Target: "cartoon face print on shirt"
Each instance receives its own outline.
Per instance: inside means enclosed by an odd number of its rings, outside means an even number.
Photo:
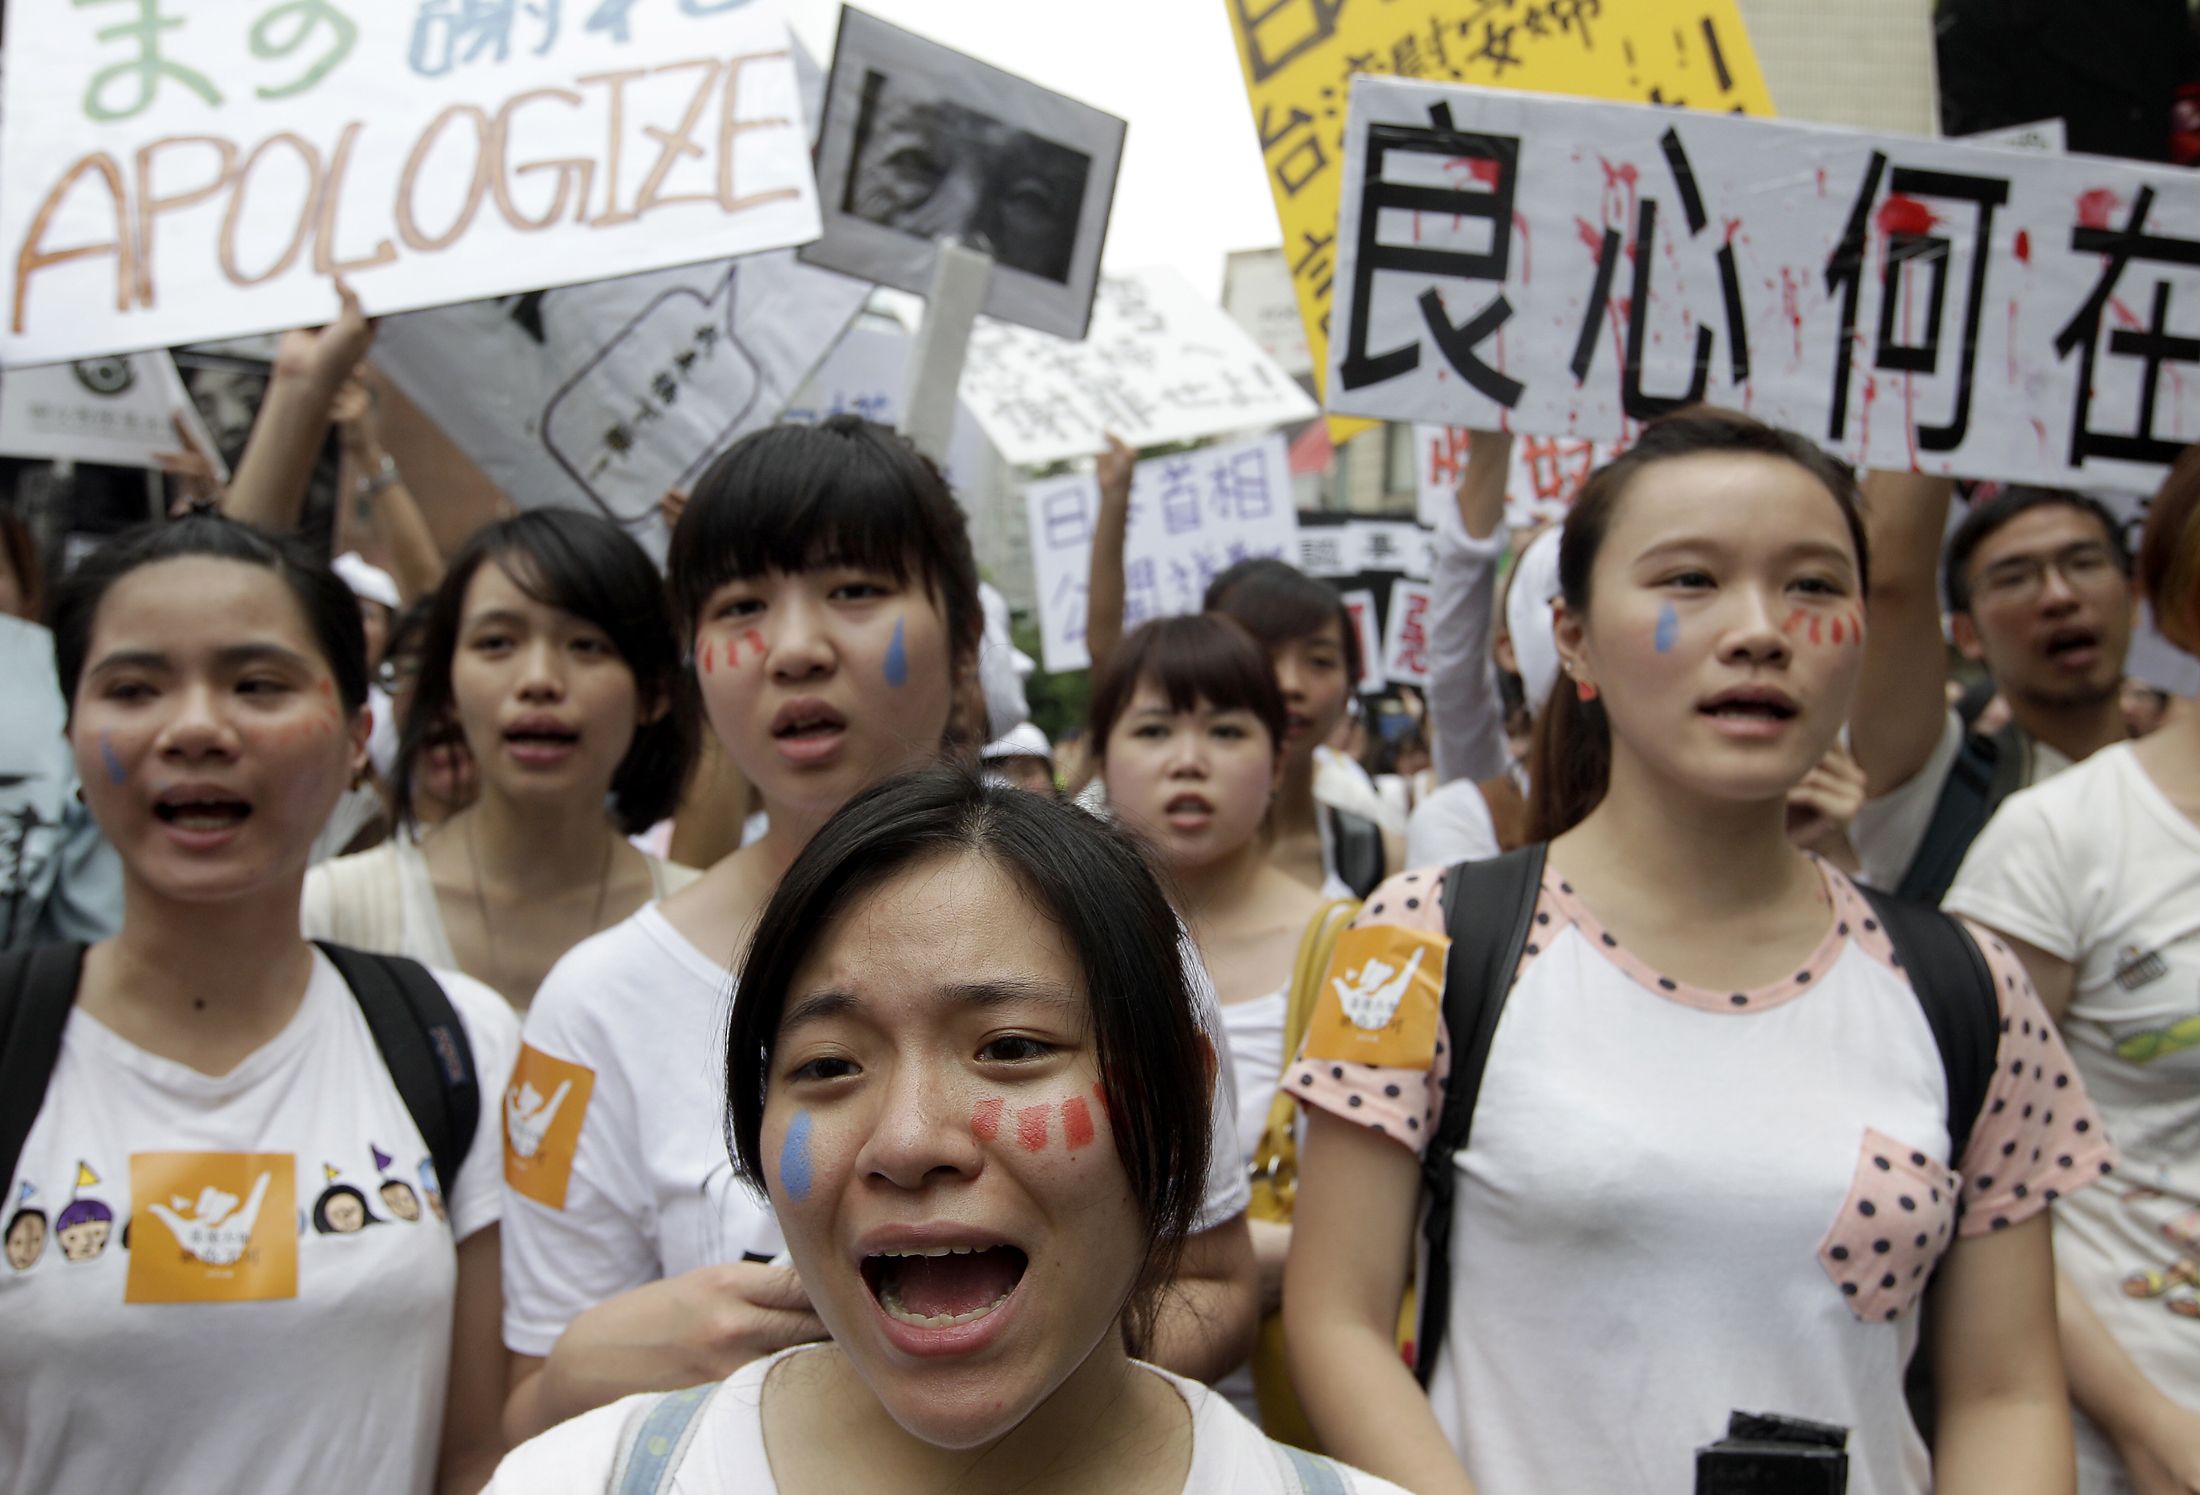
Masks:
[[[54,1222],[54,1235],[65,1259],[72,1262],[87,1262],[95,1259],[104,1251],[114,1227],[112,1209],[97,1197],[86,1197],[84,1190],[100,1187],[102,1180],[89,1164],[80,1160],[75,1181],[75,1195]]]
[[[312,1218],[315,1229],[323,1235],[350,1235],[358,1233],[370,1225],[385,1223],[370,1212],[363,1191],[348,1183],[332,1183],[318,1198],[313,1208]]]
[[[420,1182],[421,1194],[434,1218],[440,1221],[447,1219],[444,1201],[432,1158],[422,1158],[416,1170]]]
[[[5,1233],[5,1252],[10,1267],[17,1272],[25,1271],[35,1264],[44,1250],[48,1232],[48,1217],[43,1210],[27,1206],[17,1210],[8,1222]]]

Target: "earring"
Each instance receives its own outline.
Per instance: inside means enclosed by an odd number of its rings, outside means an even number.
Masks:
[[[1597,687],[1591,682],[1584,680],[1576,680],[1576,687],[1577,698],[1584,703],[1594,702],[1598,697]]]

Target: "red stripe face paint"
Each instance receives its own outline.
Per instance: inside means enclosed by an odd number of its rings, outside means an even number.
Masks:
[[[1822,619],[1814,616],[1810,621],[1809,634],[1810,641],[1814,644],[1823,643],[1822,632]]]
[[[1803,609],[1794,609],[1782,625],[1782,633],[1793,635],[1806,616]]]
[[[1066,1143],[1069,1150],[1075,1151],[1093,1142],[1095,1133],[1089,1109],[1082,1097],[1074,1097],[1062,1103],[1061,1110],[1063,1117]]]
[[[988,1097],[978,1102],[973,1109],[971,1121],[972,1134],[980,1141],[990,1141],[997,1137],[1005,1102],[999,1097]]]
[[[1043,1104],[1020,1108],[1016,1114],[1018,1145],[1027,1151],[1040,1152],[1047,1146],[1051,1106]]]
[[[701,659],[703,669],[706,674],[714,673],[714,652],[715,646],[711,644],[705,644],[702,650]]]
[[[749,645],[756,659],[760,661],[766,654],[766,646],[759,632],[753,628],[746,631],[742,636]]]
[[[1844,640],[1844,620],[1836,617],[1833,621],[1831,628],[1831,642],[1835,645],[1841,645]]]
[[[1109,1113],[1109,1107],[1105,1087],[1096,1082],[1092,1088],[1092,1092],[1100,1114],[1105,1118]]]

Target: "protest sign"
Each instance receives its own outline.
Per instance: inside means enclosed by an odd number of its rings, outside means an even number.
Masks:
[[[1381,618],[1377,607],[1375,590],[1369,588],[1350,588],[1339,593],[1358,638],[1362,674],[1354,689],[1361,694],[1376,694],[1386,687],[1383,665]]]
[[[517,504],[591,508],[623,524],[660,557],[666,536],[656,506],[668,489],[690,485],[712,458],[741,436],[774,420],[869,296],[867,284],[800,264],[790,250],[388,318],[378,332],[374,360]]]
[[[859,322],[842,336],[782,412],[781,419],[810,425],[844,412],[899,428],[902,422],[913,339],[906,332]],[[965,409],[958,406],[943,468],[951,487],[967,503],[971,486],[984,481],[987,451],[985,439]]]
[[[1384,633],[1383,672],[1389,681],[1426,688],[1429,679],[1430,611],[1433,600],[1432,590],[1426,582],[1402,579],[1392,584]]]
[[[1381,74],[1763,114],[1773,108],[1733,0],[1632,0],[1624,7],[1572,0],[1461,4],[1449,0],[1227,0],[1256,130],[1284,234],[1284,246],[1320,383],[1326,383],[1332,302],[1341,244],[1338,231],[1348,81],[1354,74]],[[1360,422],[1331,422],[1339,443],[1365,427]]]
[[[437,0],[255,0],[11,0],[0,168],[0,238],[12,267],[0,361],[31,364],[329,321],[338,306],[332,277],[348,277],[371,313],[387,313],[744,254],[814,238],[819,222],[786,27],[776,6],[751,0],[628,0],[590,6]]]
[[[1933,20],[1934,0],[1845,0],[1834,6],[1787,0],[1735,0],[1746,32],[1780,118],[1926,136],[1940,133]]]
[[[981,320],[971,338],[961,389],[962,400],[1009,464],[1036,465],[1101,451],[1110,432],[1139,448],[1309,419],[1318,408],[1220,309],[1200,300],[1175,271],[1153,267],[1130,276],[1102,278],[1088,334],[1080,344],[992,320]]]
[[[1625,437],[1651,416],[1704,399],[1800,432],[1860,466],[2084,486],[2147,488],[2200,428],[2200,385],[2180,367],[2200,360],[2192,300],[2200,291],[2200,182],[2181,170],[1766,121],[1362,77],[1354,83],[1330,405],[1351,414],[1600,439]]]
[[[1610,460],[1618,449],[1614,444],[1575,438],[1516,435],[1512,438],[1504,522],[1509,529],[1526,529],[1562,520],[1581,484],[1595,468]],[[1435,525],[1441,512],[1455,507],[1457,486],[1465,472],[1474,433],[1462,428],[1421,423],[1414,426],[1414,454],[1418,496],[1417,514],[1422,524]]]
[[[1231,252],[1226,257],[1222,303],[1227,313],[1285,373],[1298,380],[1314,375],[1314,365],[1288,264],[1280,249]]]
[[[1199,612],[1208,583],[1231,564],[1254,557],[1290,558],[1296,547],[1296,521],[1285,445],[1280,435],[1139,462],[1134,469],[1125,552],[1125,632],[1149,619]],[[1088,474],[1036,481],[1025,492],[1046,669],[1057,672],[1087,668],[1086,632],[1092,538],[1099,502],[1097,479]]]
[[[1126,130],[1124,121],[846,6],[840,22],[818,140],[817,171],[824,236],[801,251],[804,260],[919,294],[929,294],[939,241],[951,238],[992,258],[983,311],[988,315],[1075,340],[1086,332]]]
[[[226,478],[228,469],[192,405],[169,353],[158,352],[9,370],[0,374],[0,455],[145,467],[157,467],[159,456],[182,451],[185,444],[176,424],[180,419],[215,464],[217,478]]]

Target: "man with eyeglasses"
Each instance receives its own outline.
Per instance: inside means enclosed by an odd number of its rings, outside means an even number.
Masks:
[[[1866,774],[1868,799],[1849,829],[1868,883],[1936,903],[1946,892],[1971,843],[2001,800],[2126,737],[2119,695],[2135,612],[2128,546],[2114,519],[2097,501],[2067,490],[2011,486],[1969,511],[1942,548],[1951,485],[1946,480],[1874,472],[1865,481],[1873,566],[1864,677],[1851,725],[1852,751]],[[1991,736],[1969,734],[1945,699],[1948,664],[1939,605],[1943,589],[1955,649],[1985,668],[2010,709],[2011,723]]]

